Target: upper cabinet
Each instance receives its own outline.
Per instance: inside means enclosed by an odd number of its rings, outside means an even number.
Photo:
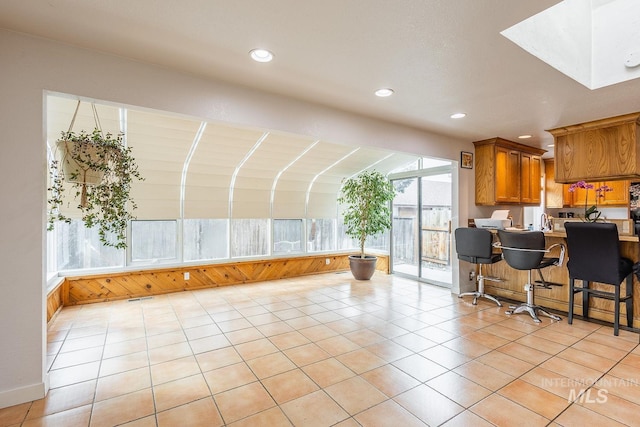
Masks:
[[[582,180],[593,181],[636,179],[640,178],[640,113],[634,113],[590,122],[548,130],[555,138],[555,181],[562,183],[571,183]]]
[[[493,138],[474,142],[475,148],[475,177],[476,181],[475,196],[475,204],[480,205],[513,204],[539,204],[541,200],[541,189],[542,155],[546,151],[500,138]]]
[[[564,188],[563,184],[555,182],[554,175],[554,159],[544,159],[545,169],[545,204],[546,208],[561,208],[566,205],[565,200],[566,197],[564,193],[565,188]]]
[[[604,185],[610,187],[612,191],[603,192],[597,203],[598,206],[628,206],[629,202],[629,191],[630,181],[626,180],[590,182],[595,188],[588,191],[577,187],[574,192],[569,192],[570,184],[564,184],[556,182],[554,178],[554,159],[545,159],[545,204],[546,208],[579,207],[590,206],[596,204],[596,189]]]
[[[576,188],[574,192],[568,192],[570,184],[561,184],[564,188],[564,198],[563,202],[565,206],[572,207],[579,207],[590,206],[596,204],[599,206],[628,206],[629,202],[629,187],[630,181],[625,180],[619,181],[607,181],[589,182],[593,185],[593,189],[588,190],[580,188]],[[611,191],[603,192],[597,200],[598,195],[595,190],[603,186],[608,186]]]
[[[520,158],[521,162],[520,175],[521,188],[520,195],[520,202],[524,204],[540,204],[541,198],[542,159],[540,155],[524,152],[520,152]]]
[[[606,185],[611,188],[611,191],[603,193],[602,200],[598,201],[599,205],[616,206],[628,206],[630,199],[630,195],[629,191],[630,181],[626,180],[620,181],[609,181],[601,183],[601,185]]]

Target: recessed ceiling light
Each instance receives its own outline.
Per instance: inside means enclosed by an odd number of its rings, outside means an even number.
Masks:
[[[517,137],[520,139],[528,139],[532,137],[532,135],[526,134],[525,135],[521,135]]]
[[[554,147],[554,144],[548,144],[547,147],[551,147],[550,148]]]
[[[453,119],[458,119],[466,117],[466,113],[456,113],[449,116]]]
[[[394,92],[394,90],[390,88],[382,88],[375,91],[375,95],[379,97],[387,97],[391,96]]]
[[[258,62],[269,62],[273,59],[274,55],[269,51],[265,49],[254,49],[250,51],[250,55],[252,59]]]

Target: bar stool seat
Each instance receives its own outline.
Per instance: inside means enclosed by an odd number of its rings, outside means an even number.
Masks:
[[[486,229],[470,227],[471,228],[457,228],[454,233],[458,259],[464,261],[479,265],[479,271],[476,278],[477,284],[477,290],[472,292],[466,292],[458,295],[459,299],[465,296],[473,296],[473,305],[477,305],[477,299],[482,297],[491,300],[501,307],[502,305],[495,297],[484,293],[484,280],[497,281],[501,281],[501,279],[493,277],[484,277],[482,268],[483,264],[492,264],[501,261],[502,258],[500,253],[493,254],[493,236],[491,232]]]
[[[618,231],[615,223],[566,222],[565,226],[569,258],[567,265],[569,272],[569,283],[570,287],[569,300],[568,323],[572,324],[574,309],[574,298],[576,293],[582,293],[583,318],[589,319],[589,297],[606,299],[614,301],[614,335],[619,335],[620,305],[624,303],[626,307],[627,326],[632,327],[633,323],[633,277],[634,263],[629,259],[621,256]],[[593,281],[603,285],[613,286],[613,291],[608,291],[591,287]],[[621,296],[621,285],[625,283],[625,295]],[[574,286],[577,279],[583,283],[581,287]]]
[[[554,320],[562,320],[559,316],[551,313],[542,307],[535,305],[535,297],[534,290],[536,285],[532,280],[532,270],[539,270],[549,267],[562,265],[564,259],[565,245],[555,244],[546,249],[544,233],[539,231],[513,232],[498,229],[499,242],[495,246],[502,248],[502,256],[510,267],[519,270],[526,270],[528,274],[528,280],[524,287],[526,294],[527,301],[517,306],[512,306],[505,313],[509,315],[523,313],[528,313],[536,323],[541,323],[538,314],[542,314]],[[560,257],[544,256],[552,251],[556,247],[560,247]]]

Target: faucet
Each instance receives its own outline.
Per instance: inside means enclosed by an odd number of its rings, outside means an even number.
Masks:
[[[550,218],[546,213],[542,213],[541,217],[540,226],[540,230],[544,232],[545,231],[550,231],[552,230],[552,226]]]

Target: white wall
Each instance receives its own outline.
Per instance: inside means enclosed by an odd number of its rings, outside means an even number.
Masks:
[[[0,158],[0,195],[4,201],[0,216],[3,231],[0,240],[0,294],[2,298],[0,315],[0,408],[43,397],[46,389],[45,355],[46,349],[45,241],[46,175],[45,135],[43,101],[45,91],[62,92],[89,98],[186,114],[205,119],[291,132],[336,142],[375,146],[429,156],[458,160],[460,151],[474,151],[471,142],[455,140],[311,104],[175,72],[163,68],[0,30],[0,122],[2,154]],[[459,177],[460,215],[465,225],[473,205],[474,171],[462,170]]]

